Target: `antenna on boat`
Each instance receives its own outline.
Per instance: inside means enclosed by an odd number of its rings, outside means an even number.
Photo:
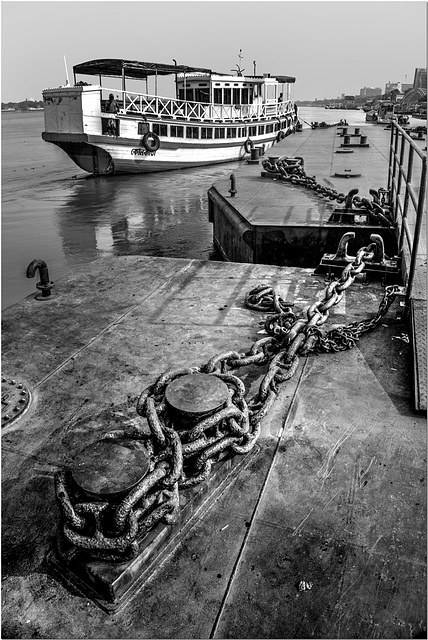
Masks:
[[[243,58],[242,54],[241,56],[242,50],[241,48],[239,51],[238,57],[239,59],[239,64],[236,65],[237,69],[237,76],[242,76],[245,69],[241,69],[241,62]],[[232,71],[234,71],[233,69]]]
[[[64,61],[66,77],[66,85],[64,86],[69,86],[70,84],[68,72],[67,68],[66,57],[64,53]]]
[[[253,61],[253,75],[256,76],[256,61]]]

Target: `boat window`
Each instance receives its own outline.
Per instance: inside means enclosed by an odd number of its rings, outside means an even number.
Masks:
[[[250,126],[248,135],[251,136],[256,136],[257,134],[257,126]]]
[[[233,103],[237,105],[241,104],[240,90],[239,88],[235,89],[234,87],[233,92]]]
[[[225,129],[221,128],[215,128],[215,136],[213,136],[217,139],[221,138],[225,138]]]
[[[243,90],[242,88],[242,96],[241,100],[242,100],[241,104],[248,104],[248,101],[249,93],[248,89],[244,88]]]
[[[168,125],[164,124],[153,123],[153,125],[152,129],[154,133],[158,135],[167,136],[168,134]]]
[[[195,89],[195,101],[200,102],[208,103],[209,101],[209,90],[207,89]]]
[[[275,131],[279,131],[280,127],[280,122],[276,122],[278,123],[275,123],[275,128],[274,126]]]
[[[170,132],[171,130],[171,136],[174,137],[184,137],[184,127],[182,126],[177,126],[171,125]]]
[[[227,127],[227,138],[233,138],[237,137],[237,131],[236,127]]]
[[[266,133],[272,133],[273,131],[273,126],[275,125],[271,124],[267,124],[269,125],[266,125]]]
[[[232,104],[231,99],[231,89],[224,89],[224,102],[222,102],[226,105],[228,105]]]
[[[187,126],[186,129],[186,138],[198,139],[199,137],[199,131],[198,127],[191,127]]]
[[[214,91],[214,103],[217,104],[222,104],[222,89],[219,89],[215,88]]]
[[[138,135],[145,135],[145,133],[147,133],[149,129],[148,124],[145,122],[138,122]]]
[[[186,100],[188,101],[192,101],[194,100],[193,95],[193,89],[191,88],[187,88],[186,91]]]
[[[258,135],[260,135],[264,134],[264,132],[265,126],[263,125],[259,125],[258,128]]]
[[[211,127],[202,127],[201,130],[201,138],[204,139],[212,139],[213,135],[213,128]]]

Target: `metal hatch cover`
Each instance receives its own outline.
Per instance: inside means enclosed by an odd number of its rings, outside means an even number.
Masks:
[[[31,395],[29,389],[20,381],[6,376],[2,376],[2,384],[1,388],[2,396],[2,427],[5,427],[21,416],[27,409],[31,399]]]

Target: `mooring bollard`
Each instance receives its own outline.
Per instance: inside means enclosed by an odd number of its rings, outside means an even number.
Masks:
[[[260,156],[260,148],[256,147],[255,146],[252,150],[251,148],[251,160],[254,161],[258,161]]]
[[[34,259],[27,268],[26,275],[27,278],[33,278],[35,275],[38,268],[40,275],[40,282],[35,285],[41,292],[41,294],[37,294],[34,299],[41,300],[45,300],[51,298],[51,290],[55,283],[49,280],[49,275],[47,266],[45,261],[38,259]]]
[[[165,394],[165,399],[172,412],[182,427],[187,428],[191,426],[200,420],[207,417],[221,408],[226,402],[229,395],[227,385],[220,379],[207,374],[187,374],[171,382],[167,388]]]
[[[236,183],[236,178],[234,174],[233,173],[230,175],[231,187],[229,190],[230,195],[231,193],[231,197],[235,197],[236,192],[237,194]]]

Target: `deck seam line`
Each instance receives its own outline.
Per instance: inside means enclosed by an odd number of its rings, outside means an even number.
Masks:
[[[165,281],[164,283],[158,286],[154,289],[141,300],[128,309],[125,313],[121,315],[87,343],[71,355],[41,380],[34,385],[34,389],[36,389],[42,385],[64,367],[64,366],[97,341],[106,333],[112,329],[116,325],[120,324],[123,320],[125,318],[144,302],[156,293],[163,289],[166,285]],[[194,260],[190,260],[190,263],[186,265],[175,274],[170,277],[167,284],[171,281],[171,279],[181,274],[183,270],[187,270],[193,261]]]
[[[245,534],[231,573],[222,601],[209,637],[210,640],[214,638],[217,632],[223,612],[234,582],[238,572],[238,568],[247,545],[253,525],[256,520],[256,515],[266,489],[267,484],[270,478],[273,467],[276,460],[281,441],[291,413],[308,361],[308,356],[306,356],[286,415],[282,426],[278,434],[277,441],[270,464],[250,520],[250,524]]]

